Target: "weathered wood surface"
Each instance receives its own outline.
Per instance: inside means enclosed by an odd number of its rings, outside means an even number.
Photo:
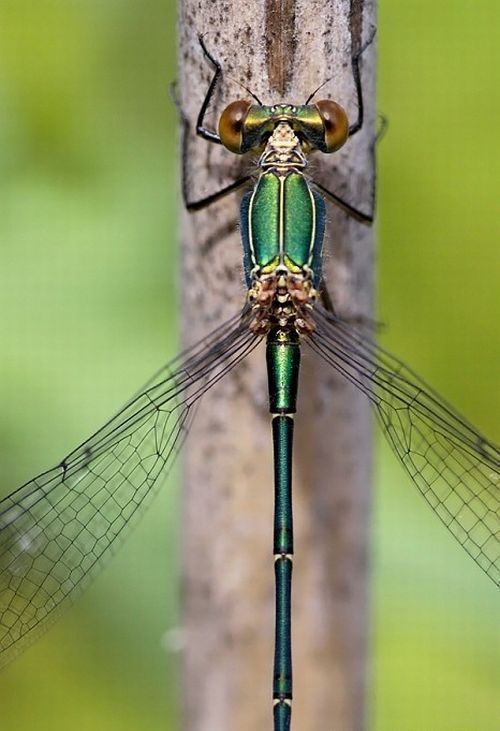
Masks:
[[[183,620],[186,636],[183,677],[184,728],[188,731],[254,731],[272,728],[271,698],[274,608],[272,542],[272,450],[263,349],[259,349],[203,399],[185,448],[182,540],[183,562]],[[326,727],[343,731],[361,731],[365,726],[369,592],[370,487],[372,460],[370,413],[364,399],[304,348],[297,428],[294,485],[296,547],[293,596],[294,728],[306,731]],[[201,52],[196,36],[203,32],[207,46],[223,65],[224,79],[206,118],[215,129],[219,114],[229,101],[248,96],[237,82],[250,88],[265,103],[304,102],[312,90],[329,78],[320,95],[339,100],[353,120],[358,112],[349,56],[373,31],[375,2],[300,0],[183,0],[180,5],[179,76],[182,106],[193,125],[213,71]],[[234,194],[203,211],[182,217],[182,318],[186,344],[190,344],[241,308],[245,296],[237,220],[240,195]],[[325,258],[326,279],[337,311],[348,316],[372,315],[373,233],[329,205]],[[317,155],[311,168],[317,177],[354,204],[367,208],[373,182],[370,149],[374,133],[374,43],[363,55],[362,78],[366,117],[363,130],[333,157]],[[192,132],[189,138],[190,188],[194,197],[203,196],[229,182],[250,163],[196,137]]]

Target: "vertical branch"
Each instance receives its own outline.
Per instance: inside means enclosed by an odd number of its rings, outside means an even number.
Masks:
[[[260,349],[204,397],[186,446],[183,523],[183,619],[187,640],[184,659],[183,705],[186,731],[252,731],[272,728],[271,690],[273,649],[272,448],[268,411],[264,352]],[[371,455],[370,415],[362,397],[304,349],[304,368],[298,403],[294,491],[296,538],[293,609],[294,728],[310,731],[325,726],[350,731],[364,729],[368,623],[368,561]],[[233,180],[249,163],[194,135],[194,124],[213,71],[199,48],[197,36],[203,32],[206,45],[223,66],[224,78],[208,110],[206,123],[216,129],[218,115],[231,100],[248,96],[237,82],[250,88],[265,103],[303,103],[313,89],[330,78],[320,95],[340,101],[354,120],[358,111],[349,57],[369,36],[374,26],[374,0],[254,0],[244,3],[228,0],[182,0],[180,7],[180,85],[182,106],[193,127],[189,139],[189,188],[194,199],[209,194]],[[245,295],[237,221],[239,196],[234,194],[204,210],[182,216],[182,280],[183,330],[187,345],[242,307]],[[325,250],[325,277],[338,313],[349,316],[372,315],[372,232],[331,208]],[[368,208],[371,190],[374,92],[373,46],[363,55],[362,74],[366,124],[334,159],[318,155],[311,166],[314,176],[361,209]]]

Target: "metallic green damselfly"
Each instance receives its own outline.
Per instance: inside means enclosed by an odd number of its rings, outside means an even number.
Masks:
[[[361,128],[363,107],[359,81],[359,56],[352,57],[361,116],[350,126],[341,107],[332,100],[263,106],[258,99],[235,101],[222,112],[218,132],[206,128],[203,120],[221,73],[220,65],[203,49],[216,70],[198,117],[197,132],[210,143],[222,144],[234,154],[260,153],[256,181],[249,174],[202,201],[190,201],[184,187],[187,208],[195,211],[247,185],[240,208],[247,298],[244,310],[173,361],[136,395],[113,419],[53,468],[30,481],[0,503],[0,660],[6,662],[22,649],[78,594],[103,563],[112,546],[153,494],[160,476],[168,470],[180,448],[198,399],[265,338],[268,367],[270,406],[275,457],[275,513],[276,633],[274,687],[275,730],[290,727],[292,692],[290,599],[293,546],[291,483],[293,425],[301,347],[309,347],[367,395],[394,452],[431,506],[481,568],[498,584],[500,580],[498,540],[498,450],[409,369],[331,311],[322,279],[322,255],[325,200],[330,200],[356,219],[369,224],[373,212],[361,212],[311,179],[307,173],[309,152],[333,153]]]

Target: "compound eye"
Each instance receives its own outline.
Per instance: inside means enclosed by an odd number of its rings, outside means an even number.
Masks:
[[[242,153],[243,133],[243,129],[246,117],[251,106],[251,102],[247,100],[237,100],[228,105],[221,115],[218,129],[220,138],[223,145],[232,152],[238,154]]]
[[[324,131],[324,139],[327,152],[333,152],[339,149],[346,141],[349,135],[349,125],[346,113],[340,105],[331,100],[322,100],[315,103],[323,123]]]

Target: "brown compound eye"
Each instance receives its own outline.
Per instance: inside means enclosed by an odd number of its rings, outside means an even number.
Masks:
[[[220,138],[223,145],[232,152],[238,154],[242,153],[243,133],[243,129],[246,117],[251,106],[251,102],[247,100],[237,100],[228,105],[221,115],[218,129]]]
[[[322,100],[315,103],[324,125],[324,139],[327,152],[333,152],[339,149],[346,141],[349,135],[349,125],[346,113],[340,105],[331,100]]]

